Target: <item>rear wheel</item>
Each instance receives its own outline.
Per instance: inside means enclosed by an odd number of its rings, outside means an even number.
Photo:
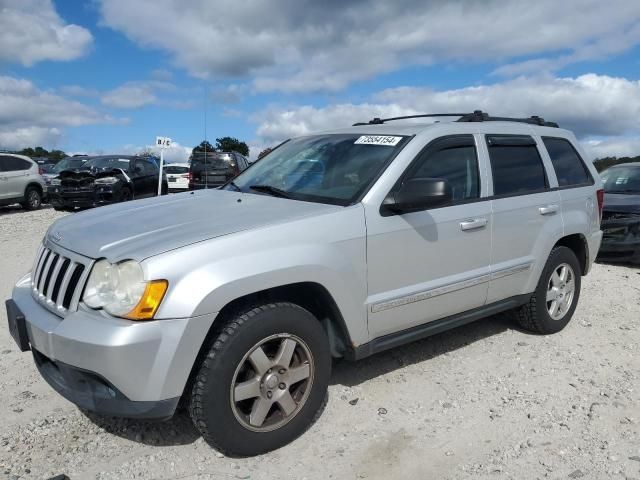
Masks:
[[[331,358],[326,335],[319,321],[305,309],[290,303],[272,303],[251,309],[228,320],[219,333],[199,369],[191,391],[190,412],[195,425],[209,444],[221,451],[233,456],[251,456],[271,451],[287,444],[304,432],[312,423],[321,410],[326,396],[331,367]]]
[[[42,195],[39,189],[35,187],[28,187],[25,193],[25,199],[21,204],[24,209],[29,210],[35,210],[40,208],[42,204]]]
[[[516,310],[518,322],[523,328],[537,333],[546,334],[556,333],[564,328],[571,320],[579,299],[581,285],[580,266],[577,258],[572,250],[564,246],[560,246],[553,249],[542,272],[538,285],[529,302]]]

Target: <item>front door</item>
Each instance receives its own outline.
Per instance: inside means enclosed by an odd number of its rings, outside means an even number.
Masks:
[[[447,180],[453,194],[453,203],[448,206],[400,215],[389,215],[372,205],[366,207],[368,284],[368,312],[370,337],[375,338],[484,305],[486,300],[490,273],[491,233],[491,211],[490,200],[481,200],[481,177],[475,140],[473,135],[456,135],[440,138],[428,144],[407,169],[394,188],[411,179],[422,178],[442,178]]]

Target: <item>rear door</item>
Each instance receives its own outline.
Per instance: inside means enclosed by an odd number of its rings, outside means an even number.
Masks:
[[[7,199],[22,197],[24,194],[26,186],[31,176],[30,170],[33,165],[32,163],[24,159],[8,155],[0,155],[0,162],[2,165],[0,175],[0,198]]]
[[[557,239],[563,235],[560,194],[547,176],[547,169],[535,139],[529,135],[485,135],[485,147],[489,157],[493,191],[492,204],[493,217],[492,228],[491,281],[488,294],[487,303],[493,302],[533,291],[550,250]]]
[[[474,135],[454,135],[437,139],[429,143],[406,170],[399,183],[415,178],[445,178],[452,188],[454,199],[452,205],[399,215],[387,215],[380,209],[380,205],[366,205],[369,325],[370,333],[373,338],[422,324],[481,306],[485,303],[490,273],[491,215],[490,199],[484,197],[487,192],[481,192],[481,180],[486,168],[480,168]]]

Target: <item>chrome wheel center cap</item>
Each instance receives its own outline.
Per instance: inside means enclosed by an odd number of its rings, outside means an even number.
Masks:
[[[265,377],[264,385],[269,389],[275,389],[277,385],[278,387],[279,381],[279,377],[275,374],[270,374]]]

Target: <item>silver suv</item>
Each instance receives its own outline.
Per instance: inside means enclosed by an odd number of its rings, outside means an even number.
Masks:
[[[7,305],[10,330],[23,351],[31,349],[39,371],[55,390],[82,408],[105,414],[144,418],[169,418],[183,398],[198,429],[209,444],[231,455],[254,455],[283,446],[301,434],[321,411],[330,378],[332,358],[359,359],[509,309],[522,327],[546,335],[565,328],[578,304],[582,276],[588,273],[601,242],[602,183],[572,133],[539,118],[497,119],[476,111],[451,122],[416,124],[379,120],[287,141],[219,190],[204,190],[110,206],[61,218],[48,229],[31,272],[19,280]]]
[[[37,163],[27,156],[7,153],[0,153],[0,206],[11,205],[9,204],[20,203],[25,210],[34,210],[40,208],[43,200],[45,189],[45,183],[39,172],[39,168]]]

